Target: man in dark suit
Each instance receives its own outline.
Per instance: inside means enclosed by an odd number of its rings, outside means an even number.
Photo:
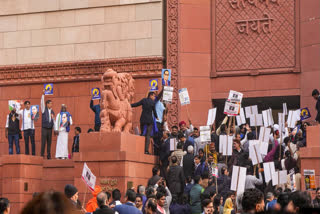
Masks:
[[[121,205],[115,206],[114,211],[118,212],[120,214],[142,214],[142,212],[138,209],[135,206],[136,193],[133,190],[129,189],[126,193],[126,203]]]
[[[190,147],[189,145],[187,149],[187,153],[188,154],[184,155],[183,160],[183,166],[184,176],[187,178],[189,176],[193,177],[194,173],[194,157],[193,152],[194,148],[190,145]]]
[[[158,121],[158,117],[157,114],[155,110],[155,102],[156,96],[154,92],[149,92],[147,98],[144,98],[138,102],[130,105],[132,106],[130,107],[137,107],[142,105],[142,111],[140,119],[140,123],[141,135],[145,135],[145,154],[150,154],[148,150],[149,149],[150,139],[151,134],[153,125],[154,124],[153,115]]]
[[[75,127],[75,135],[73,141],[72,149],[72,153],[77,152],[79,152],[79,137],[80,139],[81,128],[79,127]]]
[[[97,195],[96,199],[97,197],[97,204],[99,208],[95,209],[97,210],[92,213],[94,214],[114,214],[115,212],[111,209],[108,207],[108,197],[106,193],[105,192],[101,192]]]
[[[170,166],[167,176],[168,183],[170,192],[171,192],[173,196],[181,196],[184,190],[184,184],[185,186],[184,180],[185,180],[184,176],[183,169],[182,167],[178,165],[178,160],[176,156],[172,156],[171,158],[172,166]]]
[[[316,119],[315,117],[316,122],[320,123],[320,100],[319,91],[316,89],[314,89],[312,93],[313,98],[317,101],[316,104],[316,108],[317,112]]]

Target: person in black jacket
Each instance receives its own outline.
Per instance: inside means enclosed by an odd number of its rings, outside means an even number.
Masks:
[[[316,119],[315,117],[316,122],[320,123],[320,100],[319,91],[316,89],[314,89],[312,93],[313,98],[317,101],[316,104],[316,108],[317,112]]]
[[[73,141],[72,149],[72,153],[77,152],[79,152],[79,144],[81,129],[80,127],[75,127],[75,135]]]
[[[154,92],[149,92],[147,98],[143,98],[143,99],[136,103],[131,104],[131,107],[137,107],[142,105],[142,111],[140,119],[140,123],[141,135],[145,135],[145,154],[150,154],[148,150],[149,148],[151,134],[154,122],[155,117],[158,121],[158,117],[157,114],[155,110],[155,100],[156,96]],[[153,117],[154,114],[154,118]]]
[[[19,137],[19,131],[20,133],[19,124],[19,116],[16,112],[16,109],[13,109],[7,117],[5,133],[6,138],[8,138],[9,146],[9,153],[10,155],[13,154],[13,142],[15,142],[16,152],[16,154],[20,154]]]
[[[172,166],[170,166],[167,176],[169,189],[172,195],[175,196],[181,196],[184,191],[184,180],[185,180],[182,167],[177,165],[178,160],[176,156],[172,156],[171,158]]]
[[[194,175],[194,159],[193,150],[194,150],[193,146],[189,145],[187,149],[187,154],[183,156],[183,169],[185,177],[191,176],[192,178]]]
[[[115,212],[111,209],[108,207],[108,197],[106,193],[105,192],[101,192],[97,195],[96,199],[97,197],[97,205],[100,207],[96,209],[97,210],[92,213],[94,214],[114,214]]]

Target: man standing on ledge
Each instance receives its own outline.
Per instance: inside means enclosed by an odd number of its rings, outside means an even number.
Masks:
[[[42,121],[41,140],[41,156],[44,157],[44,155],[46,144],[47,142],[47,159],[51,159],[51,150],[52,134],[52,130],[54,123],[54,119],[55,115],[53,110],[52,109],[52,102],[51,100],[47,100],[45,104],[44,97],[44,90],[41,99],[41,106],[40,104],[42,115]]]
[[[316,122],[319,123],[320,123],[320,100],[319,91],[316,89],[314,89],[312,93],[313,98],[316,100],[317,100],[316,105],[317,115],[315,119]]]
[[[138,102],[130,105],[132,106],[130,107],[137,107],[141,105],[142,105],[142,111],[140,119],[140,127],[141,135],[145,135],[145,154],[150,154],[148,150],[149,148],[151,134],[154,123],[153,115],[158,121],[158,117],[157,114],[155,110],[155,100],[156,96],[154,92],[149,92],[147,98],[144,98]]]

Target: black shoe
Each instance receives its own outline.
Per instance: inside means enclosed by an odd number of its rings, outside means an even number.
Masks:
[[[48,161],[50,159],[52,158],[49,156],[47,156]]]
[[[150,154],[148,151],[145,151],[145,154],[151,155]]]

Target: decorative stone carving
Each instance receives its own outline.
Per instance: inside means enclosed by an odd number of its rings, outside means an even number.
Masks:
[[[118,73],[112,69],[108,69],[103,75],[101,79],[102,83],[101,102],[101,111],[100,115],[101,119],[101,132],[129,132],[132,128],[132,109],[130,104],[133,99],[134,93],[134,80],[131,74],[127,73]]]

